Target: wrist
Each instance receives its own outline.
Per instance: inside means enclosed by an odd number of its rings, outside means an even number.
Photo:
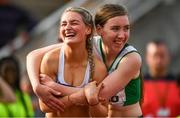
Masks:
[[[99,102],[99,101],[96,97],[92,97],[88,99],[87,98],[88,105],[91,105],[89,106],[93,105],[92,106],[98,104]]]
[[[74,96],[72,95],[68,95],[68,101],[73,105],[82,106],[86,105],[84,103],[78,102],[78,99],[77,101],[74,97],[73,99]]]
[[[41,84],[39,83],[35,84],[34,84],[33,88],[34,94],[35,92],[36,96],[40,88]]]
[[[68,99],[72,104],[80,106],[88,105],[88,102],[85,96],[84,92],[84,88],[83,88],[78,91],[70,95],[68,95]]]

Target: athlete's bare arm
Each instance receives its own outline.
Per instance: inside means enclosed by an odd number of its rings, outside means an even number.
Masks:
[[[49,46],[34,50],[35,51],[30,52],[27,56],[27,63],[26,63],[28,75],[29,75],[30,81],[34,91],[37,96],[52,109],[59,109],[60,111],[61,107],[61,103],[52,95],[60,95],[60,92],[56,91],[51,88],[46,87],[48,86],[42,86],[44,85],[40,84],[39,79],[39,74],[41,73],[39,73],[41,61],[44,55],[44,54],[53,49],[61,46],[63,44],[56,44]],[[44,91],[45,90],[47,91]],[[50,101],[52,102],[49,102]]]

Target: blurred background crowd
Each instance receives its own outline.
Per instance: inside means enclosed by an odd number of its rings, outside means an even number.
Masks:
[[[144,84],[143,88],[144,96],[144,101],[142,104],[143,116],[147,117],[162,116],[180,116],[180,52],[180,43],[179,39],[180,35],[180,0],[26,0],[0,0],[0,116],[8,117],[25,116],[42,117],[45,115],[39,109],[38,100],[32,90],[26,71],[26,55],[32,50],[58,42],[58,35],[59,19],[64,9],[70,6],[82,6],[94,13],[96,8],[106,3],[122,4],[126,6],[129,12],[131,24],[131,34],[129,42],[135,46],[142,56],[143,62],[142,70],[144,77]]]

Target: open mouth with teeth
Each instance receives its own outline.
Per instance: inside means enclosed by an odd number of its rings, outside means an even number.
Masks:
[[[113,42],[118,45],[121,45],[122,43],[122,41],[120,41],[114,40]]]
[[[75,37],[76,34],[74,33],[67,33],[66,35],[65,33],[65,38],[70,38]]]

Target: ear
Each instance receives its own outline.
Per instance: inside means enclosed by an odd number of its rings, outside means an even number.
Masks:
[[[98,25],[97,24],[96,29],[97,34],[101,36],[102,32],[102,26]]]
[[[89,25],[86,29],[86,34],[88,35],[92,33],[92,30],[90,26]]]

